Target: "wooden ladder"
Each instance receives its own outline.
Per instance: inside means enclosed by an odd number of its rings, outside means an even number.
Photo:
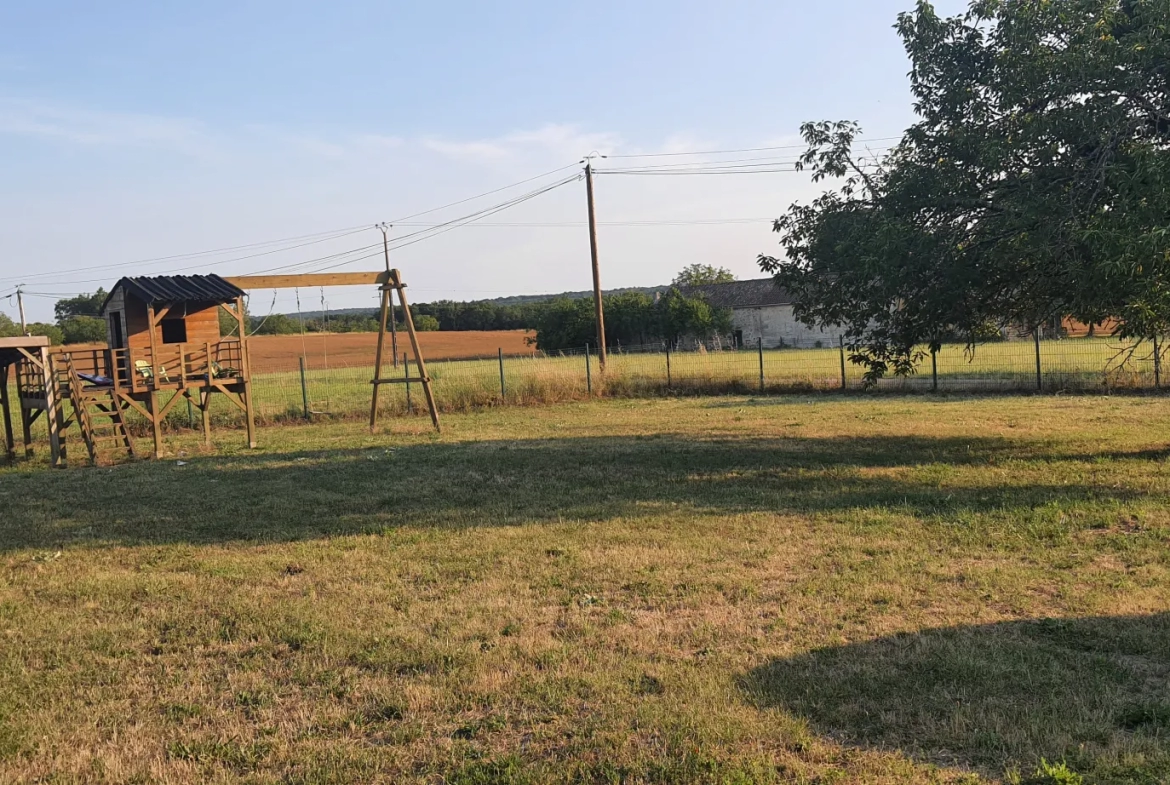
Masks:
[[[91,465],[97,465],[108,457],[134,457],[135,453],[132,439],[126,426],[123,407],[111,388],[93,386],[87,387],[76,371],[70,354],[64,354],[64,371],[67,376],[70,400],[89,455]]]

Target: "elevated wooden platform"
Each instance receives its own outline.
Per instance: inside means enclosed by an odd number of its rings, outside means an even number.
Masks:
[[[0,407],[4,428],[4,454],[10,461],[16,458],[12,416],[13,403],[9,388],[10,376],[14,377],[16,388],[16,403],[20,418],[26,456],[32,456],[32,424],[44,413],[49,423],[50,446],[53,464],[57,465],[61,459],[61,445],[58,419],[55,414],[58,408],[57,387],[55,383],[50,356],[50,339],[42,336],[21,336],[10,338],[0,338]]]

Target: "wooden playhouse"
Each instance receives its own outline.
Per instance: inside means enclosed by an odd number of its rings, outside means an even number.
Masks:
[[[210,407],[213,393],[221,393],[245,413],[249,446],[257,446],[242,290],[218,275],[123,277],[112,289],[101,311],[107,330],[106,348],[64,348],[30,347],[13,358],[22,423],[32,421],[41,410],[48,414],[52,463],[57,466],[66,458],[65,435],[70,425],[77,425],[92,462],[118,455],[135,456],[134,442],[125,420],[131,410],[145,418],[152,430],[155,458],[162,453],[162,421],[180,401],[187,400],[200,410],[205,441],[210,441]],[[219,312],[227,312],[234,327],[227,336],[221,334]],[[72,403],[69,417],[63,402]],[[29,451],[28,426],[24,440]]]

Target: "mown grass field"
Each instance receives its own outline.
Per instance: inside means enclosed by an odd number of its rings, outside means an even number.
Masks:
[[[1170,427],[1170,401],[1156,398],[818,398],[766,399],[741,397],[609,401],[451,415],[440,438],[420,419],[394,420],[376,437],[355,422],[265,429],[257,452],[240,451],[238,434],[222,433],[218,453],[201,453],[193,440],[172,441],[181,459],[57,472],[26,462],[0,472],[0,782],[828,783],[1075,782],[1032,777],[1046,758],[1094,783],[1158,783],[1170,780]]]

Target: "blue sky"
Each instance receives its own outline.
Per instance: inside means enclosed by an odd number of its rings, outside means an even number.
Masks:
[[[912,0],[567,3],[165,2],[80,3],[50,1],[0,6],[0,296],[21,283],[45,296],[91,290],[126,273],[199,272],[242,273],[291,264],[371,244],[381,237],[372,231],[242,259],[237,252],[83,272],[67,271],[374,224],[431,208],[573,163],[592,150],[616,154],[744,148],[794,143],[802,120],[858,119],[869,138],[895,136],[913,120],[902,47],[890,25]],[[598,177],[598,209],[605,286],[661,284],[690,262],[720,263],[743,277],[756,277],[755,255],[776,248],[767,220],[818,191],[802,174],[764,174],[726,177]],[[573,183],[486,221],[394,252],[419,301],[589,288],[583,184]],[[445,221],[557,178],[551,178],[418,219]],[[331,308],[366,304],[369,291],[328,291]],[[30,316],[48,318],[51,298],[33,295]],[[735,222],[681,226],[620,224],[674,220]],[[253,310],[266,311],[271,297],[257,293]],[[958,12],[962,2],[937,2],[939,12]],[[376,260],[357,262],[349,269],[378,269]],[[293,294],[283,294],[277,310],[288,310]],[[396,226],[396,236],[421,228]]]

